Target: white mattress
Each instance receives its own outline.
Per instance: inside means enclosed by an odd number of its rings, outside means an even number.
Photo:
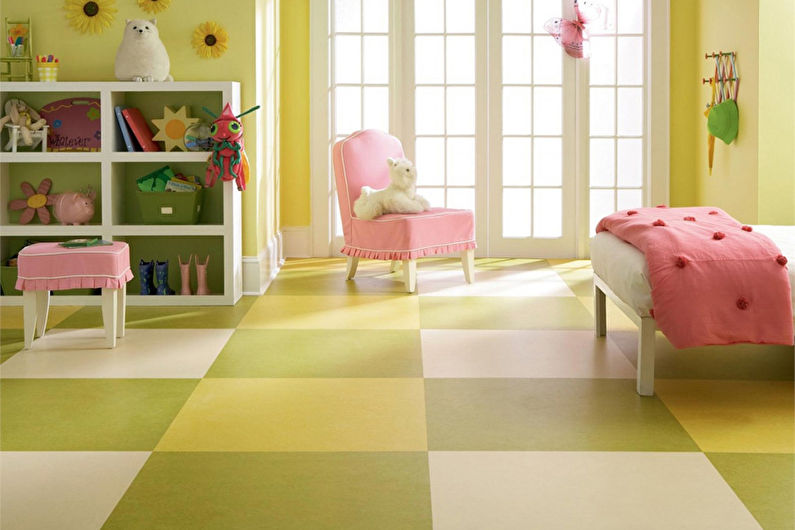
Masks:
[[[652,307],[651,290],[648,278],[648,269],[644,254],[633,246],[608,232],[600,232],[591,239],[591,259],[594,272],[608,284],[613,292],[640,315],[647,316]],[[795,226],[755,225],[754,229],[768,236],[780,249],[789,261],[788,267],[792,289],[793,306],[795,310]]]

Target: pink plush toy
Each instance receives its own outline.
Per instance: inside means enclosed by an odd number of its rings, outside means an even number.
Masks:
[[[235,180],[239,191],[244,191],[249,178],[249,165],[244,146],[243,128],[239,118],[244,115],[257,110],[259,106],[254,107],[237,116],[233,112],[229,103],[227,103],[221,115],[215,119],[210,128],[210,134],[212,139],[213,149],[206,172],[205,181],[205,187],[212,187],[219,177],[224,181],[230,181]],[[204,108],[206,112],[210,113],[208,109]]]
[[[64,225],[76,225],[87,224],[93,217],[95,212],[94,205],[96,194],[93,190],[89,189],[88,193],[72,192],[67,192],[52,196],[53,198],[53,212],[56,218]]]

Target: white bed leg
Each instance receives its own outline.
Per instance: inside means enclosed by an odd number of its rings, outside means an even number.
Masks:
[[[595,325],[594,323],[595,335],[598,337],[602,337],[606,335],[606,294],[596,285],[594,285],[594,313]]]
[[[407,292],[412,293],[416,290],[416,274],[417,264],[416,260],[403,260],[403,271],[405,287]]]
[[[391,260],[390,267],[390,273],[392,273],[397,272],[400,268],[401,261],[399,260]]]
[[[358,267],[359,257],[355,257],[349,256],[347,259],[346,276],[346,280],[350,280],[354,278]]]
[[[638,346],[637,371],[637,393],[643,396],[653,396],[654,392],[654,374],[655,352],[655,335],[656,325],[655,321],[651,316],[641,317],[641,323],[639,331]]]
[[[468,249],[461,252],[461,259],[465,277],[465,282],[471,284],[474,280],[474,249]]]

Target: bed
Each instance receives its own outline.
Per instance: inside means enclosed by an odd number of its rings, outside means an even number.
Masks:
[[[606,298],[608,297],[639,327],[637,373],[637,391],[640,395],[651,396],[654,392],[654,338],[656,329],[655,320],[649,313],[652,307],[651,288],[648,279],[648,270],[645,257],[641,251],[607,231],[596,234],[591,241],[591,258],[594,275],[595,332],[597,336],[606,336]],[[752,227],[763,234],[767,235],[790,261],[788,270],[792,292],[792,304],[795,311],[795,226],[780,226],[759,225]]]

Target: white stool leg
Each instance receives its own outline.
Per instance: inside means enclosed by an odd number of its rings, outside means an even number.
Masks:
[[[37,316],[37,292],[33,291],[23,291],[23,309],[24,331],[24,349],[31,349],[35,332]]]
[[[596,285],[594,285],[594,308],[595,330],[595,334],[598,338],[606,335],[606,294]]]
[[[465,277],[466,283],[473,283],[474,279],[474,249],[469,249],[461,252],[461,259]]]
[[[355,257],[349,256],[347,259],[346,279],[349,280],[353,279],[356,273],[359,261],[359,257]]]
[[[403,260],[403,271],[405,287],[407,292],[412,293],[416,290],[416,272],[417,264],[416,260]]]
[[[36,333],[39,338],[45,335],[48,317],[48,312],[50,300],[50,290],[43,290],[41,291],[35,291],[36,295],[37,320],[36,327]]]
[[[126,306],[126,288],[124,285],[119,291],[117,297],[117,321],[116,338],[123,338],[125,334]]]
[[[655,337],[656,323],[652,317],[642,317],[639,331],[638,346],[637,373],[637,384],[636,388],[638,393],[643,396],[653,396],[654,392]]]
[[[116,344],[116,340],[118,305],[117,303],[118,289],[102,288],[102,307],[103,321],[107,345],[108,348],[115,348]]]

